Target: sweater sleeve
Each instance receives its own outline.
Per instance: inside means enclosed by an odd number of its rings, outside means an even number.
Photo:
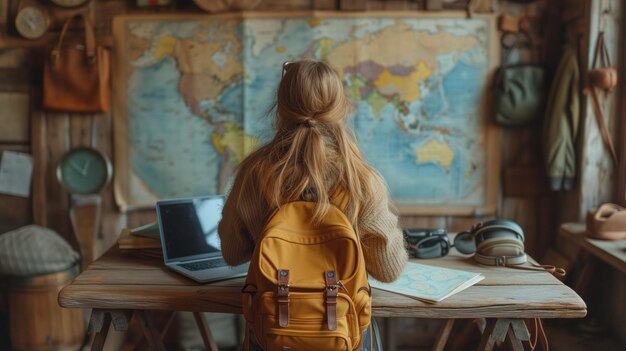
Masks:
[[[218,226],[218,233],[220,238],[222,254],[226,263],[232,266],[240,264],[249,261],[254,248],[254,243],[249,232],[246,229],[240,215],[237,207],[237,203],[242,185],[241,177],[236,177],[235,181],[231,190],[227,197],[222,213],[222,218]]]
[[[391,210],[386,187],[382,184],[378,187],[374,197],[369,203],[364,204],[359,221],[358,229],[361,240],[364,256],[368,273],[381,282],[390,282],[396,280],[402,272],[408,260],[408,254],[406,250],[403,236],[401,231],[398,226],[398,218]]]

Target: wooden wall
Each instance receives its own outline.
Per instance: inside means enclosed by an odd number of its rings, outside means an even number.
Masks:
[[[35,223],[53,228],[78,248],[69,220],[68,212],[72,199],[61,188],[54,175],[59,158],[72,147],[90,144],[93,131],[90,124],[95,121],[96,147],[112,158],[114,143],[111,113],[90,115],[46,112],[41,110],[41,57],[43,47],[54,35],[32,42],[7,35],[7,10],[15,0],[0,0],[0,151],[11,150],[30,153],[35,161],[31,199],[0,195],[0,233],[20,225]],[[541,124],[517,129],[502,129],[499,134],[502,191],[499,195],[497,214],[481,218],[466,216],[407,216],[400,218],[403,226],[440,226],[452,231],[464,230],[480,220],[496,217],[513,219],[520,223],[527,233],[526,250],[539,260],[554,243],[558,224],[564,221],[582,220],[587,209],[614,198],[614,169],[599,136],[590,106],[584,100],[583,126],[579,143],[581,174],[573,191],[557,193],[548,191],[543,173],[540,146]],[[497,12],[528,15],[535,38],[536,52],[547,68],[555,68],[563,33],[569,31],[578,36],[582,67],[588,67],[598,26],[600,0],[540,0],[530,5],[520,5],[503,1],[497,2]],[[179,0],[172,6],[150,10],[138,9],[133,0],[98,0],[91,3],[87,9],[94,17],[99,38],[111,44],[111,18],[119,14],[146,12],[199,11],[190,0]],[[121,214],[114,203],[112,186],[103,191],[102,218],[96,249],[101,253],[115,243],[120,227],[135,226],[155,220],[153,211]],[[338,0],[264,0],[257,10],[338,10]],[[344,1],[344,5],[361,10],[419,10],[422,2],[403,0]],[[621,0],[611,0],[612,14],[607,21],[609,51],[617,63],[617,24],[621,19]],[[624,276],[617,276],[610,294],[612,301],[622,301],[626,284]],[[612,130],[617,130],[616,106],[614,98],[606,101]],[[611,313],[615,325],[623,325],[626,309],[621,302],[621,314]],[[484,5],[487,1],[474,1]]]
[[[80,145],[88,145],[91,139],[91,120],[96,121],[96,146],[111,158],[114,139],[111,130],[111,114],[89,115],[45,112],[40,109],[41,91],[41,63],[42,42],[30,42],[5,35],[0,35],[0,82],[12,82],[6,87],[0,85],[0,101],[11,101],[0,113],[0,121],[12,128],[29,128],[29,134],[22,134],[19,140],[0,139],[0,148],[16,149],[32,153],[34,160],[33,197],[29,200],[0,196],[0,221],[32,222],[51,227],[74,243],[74,238],[68,217],[68,209],[72,200],[60,187],[54,176],[54,171],[61,156],[71,148]],[[508,218],[518,221],[527,232],[527,251],[535,257],[541,257],[551,244],[556,232],[557,219],[555,195],[545,189],[545,180],[541,172],[541,157],[538,145],[539,125],[524,128],[503,130],[500,134],[502,171],[523,172],[525,183],[520,186],[531,191],[515,190],[500,194],[497,213],[481,218],[466,216],[406,216],[401,219],[402,226],[440,226],[456,231],[467,229],[477,221],[495,217]],[[536,37],[536,51],[546,64],[553,64],[555,59],[546,48],[554,47],[546,40],[559,41],[550,29],[555,23],[548,18],[558,12],[558,7],[539,1],[531,5],[520,5],[504,2],[500,4],[499,11],[514,14],[527,14]],[[99,253],[114,243],[121,227],[138,225],[155,219],[152,212],[119,213],[114,204],[112,190],[110,185],[103,193],[103,217],[98,246]],[[89,10],[94,16],[99,37],[106,42],[111,42],[110,19],[117,14],[142,12],[198,11],[190,1],[180,1],[171,7],[145,11],[134,6],[134,1],[104,0],[91,3]],[[290,1],[264,0],[257,10],[289,10],[332,9],[338,6],[336,1],[324,1],[294,0]],[[370,10],[418,10],[419,3],[412,1],[347,1],[353,6]],[[25,107],[11,98],[12,94],[19,94],[29,102],[27,119],[14,120],[14,115],[2,111],[23,111]],[[12,77],[23,73],[22,83],[17,84]],[[505,182],[520,178],[504,178]],[[0,0],[1,4],[14,0]]]

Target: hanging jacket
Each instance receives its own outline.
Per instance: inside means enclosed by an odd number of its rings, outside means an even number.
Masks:
[[[579,83],[580,75],[576,49],[575,45],[567,45],[564,50],[552,83],[548,98],[543,128],[543,155],[546,168],[552,190],[570,190],[574,184],[577,170],[575,144],[580,118],[580,100]]]

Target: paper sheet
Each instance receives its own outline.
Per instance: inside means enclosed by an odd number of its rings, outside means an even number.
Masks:
[[[31,155],[12,151],[4,151],[1,156],[0,163],[0,193],[23,197],[29,197],[30,193],[32,172],[33,167]]]

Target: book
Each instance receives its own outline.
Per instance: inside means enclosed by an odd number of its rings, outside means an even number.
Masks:
[[[118,245],[120,249],[161,249],[161,244],[160,237],[150,237],[135,235],[132,234],[132,229],[126,228],[121,230],[120,235],[118,239]]]
[[[129,229],[131,234],[131,235],[135,235],[140,236],[157,239],[161,240],[160,239],[160,237],[159,226],[157,222],[152,222],[154,223],[149,223],[138,227]]]
[[[122,252],[125,252],[133,255],[139,257],[143,258],[154,259],[163,260],[163,256],[162,251],[161,249],[122,249]]]
[[[431,303],[436,303],[471,286],[484,279],[483,274],[459,270],[409,262],[400,277],[395,281],[391,283],[383,283],[369,277],[370,287],[397,293]]]

